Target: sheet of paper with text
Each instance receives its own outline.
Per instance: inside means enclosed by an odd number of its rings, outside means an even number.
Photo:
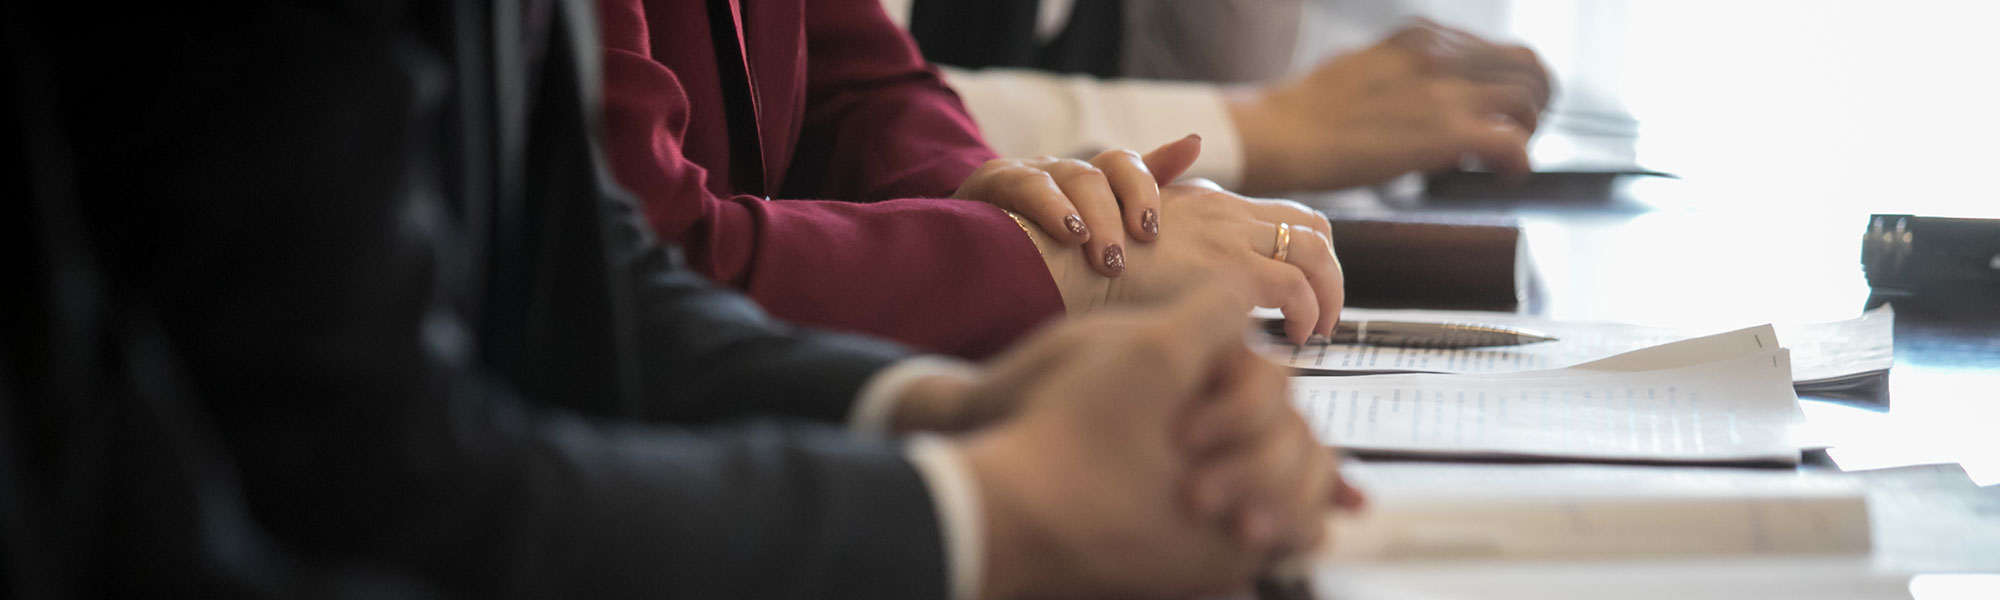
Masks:
[[[1856,478],[1840,473],[1802,473],[1795,470],[1581,464],[1478,464],[1427,462],[1382,462],[1355,460],[1342,465],[1343,477],[1368,495],[1370,509],[1336,516],[1331,556],[1349,560],[1658,558],[1672,556],[1868,554],[1871,542],[1867,500]]]
[[[1796,464],[1800,457],[1792,435],[1804,421],[1793,388],[1787,350],[1768,348],[1713,362],[1646,371],[1597,370],[1589,365],[1561,370],[1482,376],[1415,374],[1293,378],[1293,401],[1324,443],[1366,453],[1431,457],[1531,457],[1653,462],[1759,462]],[[1602,363],[1616,367],[1668,362],[1684,348],[1668,345]]]
[[[1352,309],[1343,310],[1341,319],[1431,322],[1469,322],[1524,328],[1556,336],[1559,341],[1515,346],[1456,349],[1403,348],[1353,345],[1319,345],[1295,346],[1274,341],[1261,349],[1264,354],[1285,365],[1303,369],[1367,373],[1414,372],[1486,374],[1557,369],[1594,361],[1625,352],[1696,337],[1712,331],[1606,323],[1564,322],[1505,313],[1453,311]],[[1893,364],[1893,308],[1884,305],[1852,320],[1799,325],[1780,324],[1774,328],[1793,352],[1793,376],[1801,384],[1836,383],[1852,377],[1884,372]]]

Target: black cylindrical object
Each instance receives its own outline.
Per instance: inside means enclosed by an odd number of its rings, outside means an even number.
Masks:
[[[1872,288],[1913,293],[1987,290],[2000,287],[2000,219],[1949,218],[1891,214],[1872,215],[1862,248],[1862,262],[1867,279]]]

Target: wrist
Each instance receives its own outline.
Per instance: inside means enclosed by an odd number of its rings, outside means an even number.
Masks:
[[[1311,127],[1310,115],[1296,109],[1296,94],[1275,86],[1233,88],[1224,94],[1224,103],[1232,122],[1240,133],[1243,157],[1241,193],[1252,195],[1280,195],[1318,186],[1312,175],[1312,169],[1336,168],[1340,165],[1312,164],[1314,149],[1333,140],[1321,139],[1329,132]]]
[[[964,374],[942,374],[921,377],[908,383],[890,413],[886,427],[891,433],[902,434],[917,431],[958,431],[972,428],[972,417],[968,414],[969,396],[974,381]]]
[[[1242,187],[1246,194],[1268,194],[1286,187],[1284,179],[1276,169],[1281,153],[1276,149],[1274,121],[1268,96],[1270,91],[1263,87],[1237,87],[1225,91],[1223,98],[1230,119],[1240,135],[1243,150]]]
[[[1066,246],[1049,236],[1038,227],[1015,213],[1008,211],[1007,215],[1012,218],[1036,248],[1058,289],[1064,303],[1066,313],[1073,316],[1089,312],[1105,304],[1111,279],[1101,276],[1085,264],[1080,246]]]

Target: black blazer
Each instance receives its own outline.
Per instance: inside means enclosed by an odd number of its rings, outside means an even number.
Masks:
[[[0,233],[5,240],[4,347],[0,347],[0,587],[14,597],[126,595],[593,597],[942,597],[946,592],[938,525],[920,478],[889,442],[858,440],[823,422],[843,419],[861,383],[903,351],[868,339],[795,330],[679,267],[675,252],[651,241],[631,202],[609,185],[592,131],[600,86],[591,7],[582,0],[254,1],[100,5],[73,2],[7,3],[7,164]]]
[[[1037,42],[1034,30],[1041,6],[1037,0],[912,0],[908,29],[925,57],[932,62],[967,68],[1018,67],[1107,78],[1123,75],[1124,0],[1074,0],[1062,29],[1047,42]]]

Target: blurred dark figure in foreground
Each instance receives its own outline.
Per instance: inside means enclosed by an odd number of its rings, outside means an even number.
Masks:
[[[105,8],[75,3],[12,3],[0,8],[4,40],[5,175],[0,333],[0,583],[10,597],[832,597],[1183,596],[1240,589],[1271,562],[1318,544],[1325,508],[1352,497],[1284,397],[1282,373],[1241,346],[1244,306],[1225,294],[1202,294],[1169,310],[1066,323],[981,368],[928,373],[903,350],[874,340],[801,331],[768,318],[741,296],[713,288],[648,239],[630,201],[609,189],[592,132],[598,58],[588,6],[577,1],[227,2]],[[877,429],[935,431],[904,444],[843,429],[878,405]]]

